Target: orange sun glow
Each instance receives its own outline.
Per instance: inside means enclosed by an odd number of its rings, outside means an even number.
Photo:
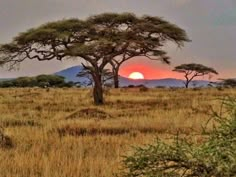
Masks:
[[[130,79],[144,79],[144,75],[142,73],[138,72],[132,72],[129,76]]]

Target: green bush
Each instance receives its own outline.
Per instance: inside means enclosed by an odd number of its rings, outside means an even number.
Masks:
[[[0,82],[0,88],[17,87],[43,87],[41,88],[50,87],[70,87],[74,86],[74,83],[72,82],[65,82],[65,78],[61,76],[53,75],[39,75],[35,77],[19,77],[15,79],[4,81]]]
[[[216,121],[220,124],[209,134],[209,136],[205,142],[199,145],[194,144],[185,139],[182,139],[177,136],[173,144],[167,144],[159,140],[157,140],[155,144],[149,145],[142,147],[135,148],[135,151],[132,155],[124,157],[123,163],[124,167],[120,176],[125,177],[236,177],[236,99],[231,99],[229,98],[223,101],[224,111],[220,110],[225,114],[218,114],[214,112],[214,121]]]

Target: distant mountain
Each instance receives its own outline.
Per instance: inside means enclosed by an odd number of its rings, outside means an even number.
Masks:
[[[184,81],[179,79],[170,78],[162,79],[157,79],[149,80],[145,79],[141,80],[135,80],[120,76],[120,80],[119,78],[121,88],[122,87],[132,85],[136,86],[139,85],[144,85],[148,87],[156,87],[160,86],[167,87],[184,87]],[[54,73],[57,75],[59,75],[65,77],[66,81],[80,82],[84,82],[88,79],[84,78],[79,78],[75,76],[84,68],[81,66],[74,66],[61,71]],[[190,87],[196,86],[197,87],[205,87],[210,83],[209,81],[201,80],[196,80],[191,83],[190,82]]]
[[[75,76],[83,69],[83,66],[74,66],[69,68],[68,68],[55,73],[54,74],[56,75],[65,77],[65,79],[68,83],[70,81],[77,82],[81,81],[84,79],[80,80],[82,79]]]

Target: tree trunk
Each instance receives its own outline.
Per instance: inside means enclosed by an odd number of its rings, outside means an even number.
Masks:
[[[189,86],[190,81],[187,80],[185,84],[185,87],[188,88]]]
[[[114,76],[114,88],[119,88],[119,76],[120,75],[116,74]]]
[[[188,88],[188,83],[187,84],[186,82],[185,87]]]
[[[102,85],[101,76],[100,74],[97,74],[93,76],[94,80],[93,96],[94,98],[94,104],[99,105],[100,105],[104,104],[103,93],[103,89]]]
[[[186,73],[185,74],[186,81],[185,84],[185,88],[188,88],[189,84],[191,81],[192,80],[188,78],[188,75],[190,74]]]
[[[118,67],[114,69],[113,70],[113,74],[114,84],[114,88],[119,88],[119,77],[118,70],[119,72],[119,67]]]

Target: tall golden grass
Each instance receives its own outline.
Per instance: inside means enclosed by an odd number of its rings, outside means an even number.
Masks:
[[[88,89],[64,88],[66,89],[53,89],[26,88],[22,89],[0,89],[0,126],[4,128],[4,134],[11,138],[13,144],[13,148],[0,148],[0,177],[7,177],[110,177],[120,169],[121,165],[122,155],[128,154],[132,150],[131,146],[144,144],[152,142],[157,137],[158,137],[168,142],[177,132],[184,136],[195,135],[191,137],[194,142],[201,143],[203,138],[200,135],[202,128],[206,123],[209,118],[208,114],[212,108],[216,110],[220,108],[220,101],[217,99],[229,96],[236,96],[236,90],[230,89],[218,90],[214,88],[206,89],[151,89],[143,91],[137,88],[127,89],[113,89],[106,91],[106,105],[98,107],[92,104],[91,91]],[[213,123],[207,125],[210,132]]]

